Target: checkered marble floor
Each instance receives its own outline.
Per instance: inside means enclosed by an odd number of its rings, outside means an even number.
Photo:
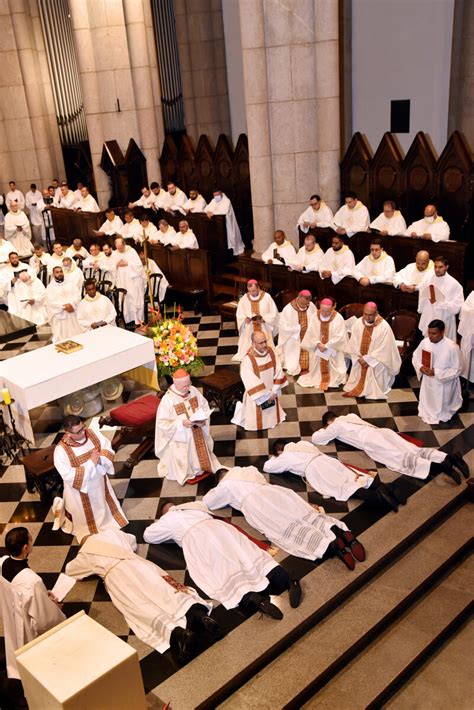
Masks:
[[[281,399],[288,418],[275,429],[264,432],[246,432],[229,423],[229,418],[219,413],[212,414],[211,433],[215,442],[215,452],[223,466],[254,464],[261,469],[275,439],[282,438],[289,440],[309,439],[313,431],[319,428],[322,414],[329,408],[339,414],[356,413],[377,426],[389,427],[418,437],[426,446],[441,447],[448,452],[458,450],[465,454],[474,447],[474,399],[467,403],[448,425],[429,426],[417,417],[418,382],[414,376],[393,389],[387,402],[367,402],[362,399],[345,399],[337,389],[326,393],[301,388],[291,380]],[[137,536],[140,554],[160,565],[181,582],[192,584],[180,548],[174,544],[155,546],[143,544],[143,530],[155,518],[161,501],[184,502],[202,498],[212,485],[209,478],[195,486],[180,487],[177,483],[156,478],[156,460],[152,452],[128,474],[123,465],[133,448],[132,444],[120,449],[116,455],[116,472],[112,484],[130,522],[126,530]],[[31,567],[41,575],[48,588],[52,587],[58,574],[77,552],[77,541],[61,532],[52,532],[52,513],[39,500],[38,496],[27,492],[23,466],[5,463],[0,468],[0,545],[8,529],[19,524],[26,525],[32,533],[34,546],[30,559]],[[158,654],[135,637],[120,614],[113,606],[101,581],[92,577],[76,585],[66,598],[63,611],[69,616],[82,608],[95,619],[137,649],[147,693],[178,669],[170,653]],[[220,323],[220,318],[212,315],[195,316],[185,313],[185,321],[197,335],[200,353],[205,363],[205,374],[211,373],[215,366],[238,366],[230,362],[237,345],[237,335],[233,322]],[[268,476],[271,482],[293,489],[304,499],[324,506],[326,512],[344,520],[358,534],[388,512],[371,508],[359,501],[344,503],[322,498],[297,476],[285,474]],[[31,413],[39,449],[54,443],[61,438],[60,408],[54,402]],[[399,475],[376,464],[363,453],[343,444],[334,443],[321,449],[347,463],[378,471],[384,482],[395,480]],[[0,360],[50,343],[50,330],[43,326],[35,335],[0,346]],[[290,557],[280,551],[276,558],[292,574],[302,577],[314,568],[315,563]],[[218,607],[212,613],[227,632],[246,619],[239,609],[228,613]],[[257,537],[238,511],[229,508],[216,513],[226,516]],[[422,486],[422,482],[403,477],[402,484],[408,496]],[[126,400],[142,395],[144,391],[127,382],[122,397]]]

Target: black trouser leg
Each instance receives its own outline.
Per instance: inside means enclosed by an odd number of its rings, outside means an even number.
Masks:
[[[435,475],[444,471],[445,471],[445,468],[443,463],[437,463],[433,462],[430,464],[429,475]]]
[[[382,483],[377,473],[373,481],[373,482],[369,488],[360,488],[349,497],[353,498],[358,499],[371,503],[376,503],[381,501],[377,494],[377,490],[382,484]]]
[[[260,593],[258,592],[247,592],[242,598],[239,603],[239,606],[243,609],[250,612],[254,612],[258,609],[263,597],[266,592],[264,591]]]
[[[287,572],[280,565],[271,570],[266,576],[269,581],[269,584],[262,594],[265,595],[278,595],[289,588],[290,584],[290,578]]]
[[[196,603],[191,606],[186,613],[185,617],[187,622],[186,627],[187,628],[194,632],[202,630],[201,619],[208,614],[208,609],[204,605]]]

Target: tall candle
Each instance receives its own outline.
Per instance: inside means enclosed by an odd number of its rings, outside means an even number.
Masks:
[[[8,405],[11,404],[11,397],[8,389],[7,388],[3,388],[2,391],[2,395],[4,404]]]

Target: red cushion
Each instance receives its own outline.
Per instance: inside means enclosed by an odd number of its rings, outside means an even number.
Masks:
[[[204,472],[200,474],[199,474],[192,478],[187,480],[186,483],[190,485],[194,485],[207,478],[213,475],[213,473],[211,472]]]
[[[120,406],[110,412],[111,415],[115,421],[124,426],[136,427],[154,421],[160,400],[156,395],[151,394],[144,396]]]

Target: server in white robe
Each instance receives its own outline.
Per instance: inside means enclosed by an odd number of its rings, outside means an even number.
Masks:
[[[345,397],[364,397],[368,399],[386,399],[401,366],[401,359],[392,329],[388,324],[378,313],[377,305],[371,301],[364,305],[363,315],[353,325],[347,351],[352,361],[352,366],[348,381],[344,387]]]
[[[117,233],[125,239],[132,239],[136,242],[140,241],[140,236],[143,231],[141,226],[139,220],[135,218],[133,212],[130,210],[126,210],[124,217],[125,223],[120,227]],[[103,228],[102,224],[101,231]]]
[[[449,421],[462,406],[462,397],[459,377],[461,373],[461,360],[459,348],[457,344],[445,336],[445,326],[443,321],[436,319],[428,324],[427,335],[419,345],[413,354],[413,366],[418,377],[421,381],[419,399],[418,414],[423,421],[429,424],[436,424]]]
[[[363,258],[355,267],[354,276],[361,286],[367,286],[373,284],[393,284],[393,280],[396,272],[395,265],[393,258],[384,251],[381,238],[377,237],[372,237],[370,245],[370,254]]]
[[[21,271],[9,295],[8,302],[8,308],[9,312],[37,325],[44,325],[47,321],[46,296],[46,288],[40,280],[27,271]]]
[[[33,256],[29,260],[29,264],[34,270],[37,275],[42,267],[47,269],[51,261],[51,255],[45,251],[43,244],[36,244],[34,247],[34,252]]]
[[[114,475],[114,454],[109,440],[100,433],[85,427],[83,419],[75,415],[67,415],[64,420],[65,433],[54,450],[54,465],[64,482],[64,496],[62,500],[57,498],[53,507],[53,512],[60,522],[65,519],[72,524],[72,532],[79,541],[85,536],[110,528],[117,529],[125,527],[128,523],[107,476]]]
[[[208,627],[219,627],[207,615],[212,608],[212,604],[202,599],[193,588],[180,584],[158,566],[135,553],[137,546],[136,537],[117,529],[106,529],[87,537],[75,558],[66,565],[66,574],[77,579],[84,579],[95,574],[102,579],[114,605],[123,615],[128,625],[139,639],[162,654],[171,647],[171,651],[180,655],[179,646],[192,636],[192,630],[203,631]],[[181,633],[188,628],[188,634]]]
[[[164,301],[169,283],[166,277],[163,273],[160,268],[154,260],[150,258],[146,259],[144,251],[140,251],[139,254],[140,259],[143,266],[142,280],[143,286],[143,291],[145,292],[148,285],[148,276],[155,274],[157,274],[161,276],[158,295],[160,303]]]
[[[403,292],[409,293],[413,293],[420,290],[432,276],[434,272],[434,264],[427,251],[422,250],[417,253],[415,262],[411,263],[396,273],[392,284]]]
[[[178,232],[170,236],[167,243],[170,245],[172,250],[174,251],[182,249],[199,249],[199,244],[196,236],[189,226],[189,223],[185,220],[180,220],[178,227]]]
[[[357,197],[356,193],[350,191],[345,194],[345,204],[335,213],[333,222],[331,226],[337,233],[351,237],[358,232],[364,232],[369,231],[370,216],[367,208]]]
[[[423,219],[417,221],[408,226],[406,233],[407,235],[415,238],[418,237],[436,242],[449,240],[450,234],[450,230],[449,226],[442,217],[438,215],[436,207],[430,204],[425,207]]]
[[[84,284],[85,294],[84,298],[80,301],[77,307],[77,320],[84,331],[92,330],[109,325],[116,326],[116,310],[110,299],[97,291],[96,283],[94,279],[87,279]]]
[[[62,184],[57,195],[55,199],[56,204],[54,205],[60,208],[72,210],[76,205],[78,199],[74,191],[70,190],[67,184]]]
[[[330,387],[337,387],[346,382],[347,374],[345,356],[348,346],[348,339],[346,326],[343,317],[335,310],[333,300],[326,298],[320,302],[320,307],[311,320],[302,342],[302,348],[309,353],[309,371],[298,379],[298,385],[305,387],[314,387],[325,392]]]
[[[240,230],[231,201],[220,189],[213,191],[213,198],[207,206],[206,211],[208,218],[212,218],[215,215],[225,215],[226,219],[227,244],[228,249],[232,250],[234,256],[241,255],[244,251],[244,244],[242,239]]]
[[[117,250],[113,250],[111,246],[107,243],[102,246],[102,251],[98,260],[100,267],[103,272],[103,278],[110,281],[115,287],[117,284],[117,263],[121,258],[119,253]]]
[[[187,214],[191,213],[192,214],[202,213],[206,212],[207,206],[206,202],[204,198],[199,192],[196,188],[191,188],[189,193],[189,197],[183,205],[183,208]]]
[[[65,280],[64,273],[62,267],[53,267],[52,277],[46,289],[46,302],[48,321],[52,331],[52,342],[55,343],[71,338],[83,331],[77,319],[77,309],[81,296],[72,282]]]
[[[283,367],[290,375],[295,376],[308,371],[309,367],[309,355],[307,350],[302,346],[302,342],[317,311],[312,299],[311,291],[301,290],[297,297],[284,307],[279,317],[279,326],[278,345],[281,355]]]
[[[211,412],[208,402],[196,388],[191,385],[191,378],[185,370],[180,368],[173,375],[173,383],[162,398],[157,411],[155,429],[155,455],[159,458],[158,469],[158,476],[177,481],[181,485],[207,472],[215,472],[220,468],[220,464],[213,452],[214,443],[209,433]]]
[[[270,348],[263,332],[257,331],[251,335],[251,346],[240,364],[240,376],[245,388],[243,402],[237,402],[232,423],[242,427],[247,430],[262,430],[273,428],[286,419],[286,415],[280,404],[279,397],[281,391],[288,383],[278,356],[274,349]]]
[[[461,344],[462,376],[469,382],[474,382],[474,291],[471,292],[461,308],[458,332],[462,337]]]
[[[127,245],[122,237],[115,238],[116,258],[115,282],[117,287],[125,288],[127,292],[124,299],[124,319],[126,324],[133,322],[138,325],[143,321],[144,313],[144,294],[142,284],[142,264],[136,250]]]
[[[354,276],[355,268],[355,261],[353,253],[345,243],[343,235],[334,235],[332,238],[332,245],[324,254],[321,259],[319,266],[319,274],[322,279],[330,278],[333,284],[337,284],[345,277],[350,276]]]
[[[10,209],[12,204],[16,203],[21,211],[25,206],[25,198],[23,194],[16,186],[15,181],[9,181],[9,190],[6,194],[5,199],[5,203],[8,209]]]
[[[144,209],[152,209],[154,205],[156,200],[156,196],[152,193],[150,188],[147,184],[141,188],[141,196],[136,201],[128,203],[128,208],[132,209],[135,207],[140,207]]]
[[[84,185],[81,189],[81,198],[74,204],[73,209],[77,211],[87,212],[94,213],[98,213],[100,209],[95,199],[89,192],[88,188]]]
[[[167,184],[167,190],[163,200],[163,209],[168,212],[177,215],[185,215],[186,214],[183,206],[187,199],[187,195],[170,180]]]
[[[332,211],[321,198],[319,195],[315,194],[310,197],[308,208],[302,213],[298,219],[297,226],[304,234],[308,233],[309,229],[330,227],[333,221],[334,216]]]
[[[144,542],[155,544],[173,541],[182,547],[188,571],[193,581],[209,598],[217,600],[228,610],[239,606],[249,611],[261,611],[273,616],[268,595],[281,593],[290,586],[289,576],[274,560],[269,554],[228,523],[213,518],[202,501],[196,501],[175,506],[171,503],[165,504],[161,518],[146,528],[144,532]],[[273,618],[282,618],[281,612]]]
[[[318,271],[319,266],[323,256],[323,251],[317,242],[316,237],[309,233],[304,240],[304,245],[300,248],[295,256],[290,258],[288,265],[290,271],[294,270],[303,273]]]
[[[31,275],[31,276],[35,276],[35,271],[31,266],[26,264],[22,261],[20,261],[19,254],[15,251],[10,251],[8,255],[8,261],[6,265],[1,269],[7,277],[12,283],[12,287],[21,272],[25,271]]]
[[[266,250],[261,255],[262,260],[266,263],[287,266],[296,256],[296,251],[292,243],[286,239],[285,231],[281,230],[276,230],[274,234],[274,240]]]
[[[25,194],[25,205],[29,213],[29,219],[31,226],[32,235],[34,243],[41,243],[44,226],[41,212],[38,209],[38,203],[41,199],[41,193],[37,188],[36,184],[32,183],[30,186],[30,190]]]
[[[47,590],[40,576],[29,567],[28,558],[33,546],[31,533],[24,527],[15,527],[8,531],[5,537],[5,546],[8,554],[0,558],[0,614],[3,624],[7,670],[7,677],[19,679],[20,677],[16,662],[15,651],[25,644],[33,640],[66,619],[54,595]]]
[[[449,263],[447,257],[439,256],[434,259],[434,272],[429,280],[425,282],[419,291],[418,306],[418,312],[420,313],[419,330],[426,336],[428,325],[431,321],[436,319],[444,321],[445,326],[445,336],[456,342],[456,316],[460,311],[464,301],[464,295],[462,285],[448,273]]]
[[[76,290],[80,299],[82,296],[82,291],[84,280],[84,276],[82,271],[77,265],[75,261],[68,256],[65,256],[62,261],[62,265],[65,281],[72,284]]]
[[[370,229],[378,231],[381,234],[386,236],[405,235],[406,231],[406,223],[400,211],[396,209],[395,203],[391,200],[388,200],[383,203],[383,212],[374,220],[370,224]]]
[[[214,487],[203,497],[203,501],[211,511],[229,506],[242,512],[248,523],[262,534],[276,546],[291,555],[311,560],[320,559],[327,551],[331,543],[336,539],[336,535],[332,529],[334,526],[342,530],[348,529],[344,523],[317,511],[313,508],[294,491],[277,485],[270,485],[255,466],[236,467],[221,471],[218,486]]]
[[[160,184],[156,181],[150,182],[150,187],[153,199],[152,209],[156,212],[160,209],[164,209],[165,202],[166,198],[166,191],[160,187]]]
[[[105,212],[106,219],[99,228],[99,230],[92,230],[94,235],[98,237],[120,235],[123,227],[123,223],[120,217],[116,215],[114,209],[107,209]],[[133,212],[132,217],[133,219]]]
[[[254,279],[250,279],[247,283],[247,293],[242,296],[238,303],[236,314],[237,326],[239,334],[238,351],[232,358],[233,361],[240,362],[247,352],[251,344],[251,335],[255,332],[263,332],[269,342],[273,347],[273,338],[276,334],[278,330],[278,310],[275,303],[269,294],[260,289],[258,282]]]
[[[159,242],[165,246],[171,242],[175,238],[176,232],[174,228],[164,219],[161,219],[158,224],[158,233]]]
[[[48,265],[49,274],[51,274],[54,267],[59,266],[62,268],[62,259],[66,256],[65,249],[61,243],[57,241],[55,241],[52,246],[53,251],[52,251]]]
[[[83,245],[81,238],[75,238],[72,244],[66,248],[65,256],[71,257],[75,261],[76,265],[80,265],[89,255],[89,253]]]
[[[8,213],[5,217],[4,230],[4,235],[18,254],[22,257],[31,256],[33,252],[33,247],[31,239],[31,227],[28,219],[25,213],[21,210],[16,202],[13,202]]]
[[[160,240],[159,239],[159,234],[158,230],[154,224],[150,221],[148,213],[143,213],[140,218],[139,221],[140,228],[134,237],[135,242],[141,244],[147,239],[152,244],[158,244]]]

